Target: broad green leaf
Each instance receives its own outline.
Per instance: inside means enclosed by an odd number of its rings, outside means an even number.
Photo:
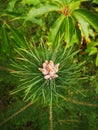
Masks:
[[[11,0],[8,5],[7,10],[7,11],[12,12],[14,8],[15,4],[18,0]]]
[[[91,48],[97,46],[98,46],[98,42],[90,42],[87,47],[87,48]]]
[[[97,53],[96,60],[96,66],[98,66],[98,55]]]
[[[98,33],[98,14],[96,14],[88,10],[84,9],[79,9],[75,11],[74,10],[74,14],[80,16],[85,20],[91,25],[92,25],[92,26]]]
[[[93,0],[93,4],[94,3],[98,4],[98,0]]]
[[[25,4],[32,5],[36,5],[40,3],[40,0],[23,0],[21,1]]]
[[[85,18],[84,20],[82,16],[81,18],[81,15],[76,15],[78,14],[75,15],[79,23],[79,25],[80,29],[83,37],[84,35],[87,40],[89,36],[89,24],[86,20],[85,22]]]
[[[65,42],[66,40],[67,44],[70,44],[73,34],[74,28],[73,22],[71,18],[72,17],[66,17],[65,20]]]
[[[3,51],[4,51],[8,54],[12,53],[11,52],[10,43],[9,37],[8,39],[8,34],[6,29],[5,24],[4,24],[1,29],[1,33],[2,47]]]
[[[44,29],[45,29],[45,22],[41,19],[33,18],[30,20],[33,24],[34,23],[40,26]],[[25,20],[24,24],[26,22]]]
[[[52,0],[52,2],[57,4],[63,6],[63,7],[68,4],[68,0]],[[69,1],[70,1],[71,0],[69,0]]]
[[[26,20],[31,20],[32,18],[40,16],[46,13],[48,13],[52,11],[60,11],[60,8],[58,6],[51,4],[44,4],[46,5],[42,5],[38,8],[34,8],[30,9],[30,10],[27,15],[26,18]]]
[[[71,2],[69,6],[70,10],[70,12],[72,12],[77,9],[79,8],[81,2],[79,1],[75,1]]]
[[[63,1],[65,5],[67,5],[73,0],[61,0]]]
[[[68,5],[74,2],[81,2],[81,0],[62,0],[66,2],[64,3]]]
[[[92,47],[90,53],[89,51],[89,55],[93,55],[97,53],[98,51],[96,47]]]
[[[64,1],[62,0],[53,0],[53,3],[55,3],[59,6],[64,6]]]
[[[49,42],[51,43],[52,42],[53,44],[57,36],[59,31],[60,31],[60,28],[65,17],[64,15],[61,15],[55,22],[52,27],[49,34]]]
[[[98,44],[98,42],[90,42],[87,47],[86,52],[90,54],[88,55],[93,55],[97,53],[98,51],[97,47],[96,47]]]

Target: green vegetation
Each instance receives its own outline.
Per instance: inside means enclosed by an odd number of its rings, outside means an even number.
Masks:
[[[0,129],[3,130],[68,130],[98,130],[98,0],[11,0],[3,1],[5,0],[0,0],[0,98]]]

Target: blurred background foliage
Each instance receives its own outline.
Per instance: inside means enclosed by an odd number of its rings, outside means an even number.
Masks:
[[[54,41],[58,41],[59,37],[63,37],[63,44],[69,47],[74,45],[74,50],[80,50],[78,56],[78,61],[85,61],[85,65],[83,66],[82,71],[83,75],[87,75],[89,77],[85,81],[80,83],[83,88],[83,93],[86,94],[86,97],[83,96],[75,93],[73,98],[81,101],[88,102],[92,104],[98,104],[98,67],[97,69],[98,63],[98,0],[37,0],[0,0],[0,122],[5,121],[9,117],[18,111],[23,107],[27,105],[22,99],[22,94],[10,95],[10,91],[17,87],[17,78],[13,77],[9,72],[11,71],[11,60],[13,60],[16,55],[15,49],[18,49],[19,47],[26,48],[27,42],[32,43],[34,42],[36,46],[40,44],[40,40],[43,39],[44,42],[50,46],[53,46]],[[56,104],[53,108],[53,114],[54,130],[66,130],[64,129],[73,130],[98,130],[98,107],[94,106],[86,106],[84,102],[82,105],[78,102],[76,103],[60,100],[60,105]],[[1,123],[0,129],[5,130],[44,130],[49,129],[49,112],[47,106],[44,106],[38,102],[31,105],[25,110],[21,112],[7,122],[2,125]],[[70,98],[72,93],[69,91]]]

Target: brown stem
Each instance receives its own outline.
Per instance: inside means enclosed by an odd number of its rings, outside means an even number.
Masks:
[[[61,97],[66,101],[68,101],[73,103],[76,104],[88,106],[93,106],[98,107],[98,104],[93,104],[85,102],[81,102],[70,98]]]
[[[14,117],[16,116],[26,109],[34,103],[35,102],[31,102],[29,103],[23,107],[18,111],[16,112],[12,115],[5,119],[4,121],[0,122],[0,126],[4,125],[6,123]]]
[[[53,130],[53,122],[52,111],[52,107],[51,104],[49,108],[50,110],[50,118],[49,116],[50,124],[50,130]]]
[[[15,70],[12,70],[12,69],[1,66],[0,67],[0,71],[6,71],[11,72],[15,72]]]

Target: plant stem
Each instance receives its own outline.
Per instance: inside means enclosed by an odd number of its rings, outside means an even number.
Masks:
[[[50,124],[50,130],[53,130],[53,123],[52,110],[52,106],[50,106],[49,110],[50,108],[50,118],[49,116]]]
[[[49,110],[50,114],[49,112],[50,115],[49,117],[50,123],[50,130],[53,130],[53,121],[52,108],[52,87],[54,86],[50,85],[50,90],[51,88],[50,92],[51,90],[50,95],[50,105]]]
[[[4,120],[5,121],[0,122],[0,126],[4,125],[6,123],[14,117],[16,116],[26,109],[31,106],[34,102],[31,102],[29,103],[16,112]]]
[[[92,107],[90,106],[98,107],[98,104],[94,104],[86,102],[83,102],[69,98],[67,98],[63,96],[59,95],[62,99],[68,102],[69,102],[80,105],[88,106]]]
[[[6,71],[11,72],[16,71],[9,68],[1,66],[0,67],[0,71]]]

